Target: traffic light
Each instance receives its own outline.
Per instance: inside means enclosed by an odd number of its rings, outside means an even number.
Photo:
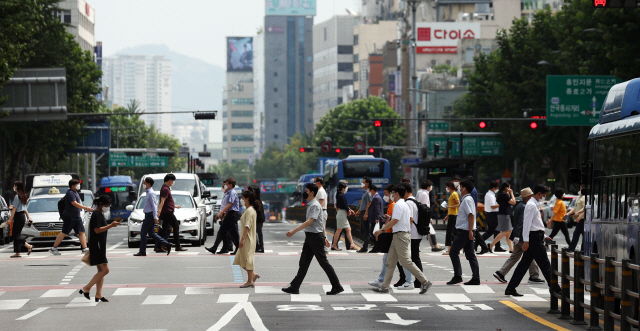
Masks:
[[[530,128],[533,129],[537,129],[538,127],[538,123],[536,122],[531,122],[530,124]]]
[[[395,123],[395,121],[390,119],[374,119],[374,123],[373,121],[374,127],[390,127],[394,125]]]
[[[374,127],[381,127],[382,125],[382,121],[380,120],[374,120]]]
[[[593,6],[596,8],[638,8],[638,1],[636,0],[592,0]]]
[[[211,152],[206,152],[207,151],[203,152],[199,152],[198,155],[201,157],[209,157],[211,156]]]
[[[313,148],[307,147],[300,147],[299,151],[302,153],[313,152]]]
[[[482,129],[485,129],[487,125],[486,122],[483,121],[479,123],[479,127]]]
[[[194,115],[195,120],[212,120],[216,119],[217,112],[195,112]]]
[[[498,127],[497,122],[498,121],[481,121],[479,124],[479,128],[482,129],[494,129]]]
[[[341,149],[340,148],[336,148],[335,151],[336,153],[340,153],[341,151]]]
[[[374,148],[369,148],[368,152],[371,154],[373,154],[375,152]]]

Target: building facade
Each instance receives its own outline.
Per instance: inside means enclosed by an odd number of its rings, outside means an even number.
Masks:
[[[95,45],[96,45],[94,32],[95,22],[95,10],[85,0],[64,0],[57,4],[60,9],[55,15],[64,23],[67,24],[66,30],[73,35],[83,51],[90,51],[93,55]]]
[[[261,58],[254,61],[254,75],[260,78],[256,88],[261,90],[255,92],[256,98],[255,103],[260,104],[260,112],[264,111],[264,147],[274,144],[281,147],[288,143],[290,137],[298,133],[304,134],[313,132],[313,16],[275,16],[267,15],[265,19],[263,38],[263,50],[257,51]]]
[[[172,134],[171,108],[172,100],[171,61],[161,56],[125,55],[120,56],[103,58],[103,74],[102,83],[103,89],[108,86],[109,94],[109,100],[115,106],[126,106],[134,100],[139,103],[139,110],[154,114],[140,116],[148,126],[153,126],[163,133]]]
[[[354,99],[368,98],[371,94],[370,89],[370,67],[369,56],[373,54],[381,54],[387,42],[399,39],[398,21],[380,21],[373,24],[362,24],[353,27],[353,48],[354,54],[353,79]],[[375,86],[377,92],[379,86]]]
[[[230,72],[228,71],[226,75],[226,84],[223,93],[222,120],[223,122],[223,159],[229,163],[246,162],[252,164],[254,159],[254,152],[255,148],[254,143],[255,138],[254,127],[254,97],[253,72]]]
[[[353,27],[359,23],[360,18],[355,16],[335,16],[326,21],[313,26],[313,34],[313,117],[314,125],[318,123],[331,109],[344,102],[343,97],[343,87],[353,84]]]

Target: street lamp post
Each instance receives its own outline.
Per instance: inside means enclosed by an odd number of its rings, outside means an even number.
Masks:
[[[415,120],[413,131],[415,145],[419,146],[418,127],[418,111],[417,106],[418,102],[417,85],[417,68],[416,55],[417,51],[416,44],[417,40],[416,36],[417,32],[416,23],[416,12],[417,8],[423,0],[406,0],[412,11],[412,24],[411,28],[412,30],[410,46],[411,54],[410,58],[411,72],[411,88],[414,90],[410,98],[410,102],[413,112]],[[412,167],[412,172],[415,183],[417,181],[418,172]]]

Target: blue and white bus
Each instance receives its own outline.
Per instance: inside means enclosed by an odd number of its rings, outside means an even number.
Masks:
[[[134,203],[137,197],[136,193],[136,188],[134,185],[130,176],[111,176],[102,178],[100,185],[97,189],[96,196],[106,195],[110,197],[112,201],[112,205],[108,214],[108,222],[114,221],[128,220],[131,212],[126,210],[126,206]]]
[[[381,158],[375,158],[370,155],[358,155],[346,157],[347,159],[331,162],[327,162],[325,169],[324,179],[328,197],[329,203],[333,204],[337,186],[340,181],[346,181],[348,185],[348,190],[345,195],[349,205],[359,205],[363,192],[361,185],[364,177],[370,177],[372,181],[378,188],[378,192],[382,195],[383,187],[390,183],[391,172],[388,160]]]
[[[583,250],[586,254],[597,253],[600,257],[613,256],[618,261],[628,258],[640,264],[640,225],[638,217],[638,209],[640,196],[640,78],[617,84],[611,88],[601,110],[599,124],[593,127],[588,137],[587,168],[587,182],[591,191],[585,222],[584,245]]]

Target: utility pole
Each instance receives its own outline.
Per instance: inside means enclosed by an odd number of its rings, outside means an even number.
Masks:
[[[410,98],[411,109],[413,113],[413,116],[416,120],[411,129],[414,146],[417,148],[419,147],[419,130],[418,114],[419,110],[418,109],[417,64],[416,60],[417,46],[416,41],[417,43],[416,35],[417,31],[416,24],[416,12],[417,8],[422,1],[423,0],[407,0],[407,2],[411,8],[412,14],[412,24],[411,29],[412,29],[409,49],[411,53],[410,55],[411,77],[411,88],[413,89]],[[418,171],[416,168],[412,168],[412,177],[414,177],[414,184],[418,184]]]

